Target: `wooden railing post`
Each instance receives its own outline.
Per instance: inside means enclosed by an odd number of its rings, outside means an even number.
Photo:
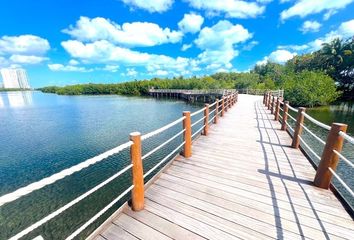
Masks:
[[[229,111],[228,110],[229,97],[228,95],[225,99],[225,112]]]
[[[184,148],[182,154],[185,158],[187,158],[191,157],[192,153],[192,139],[191,134],[192,136],[191,121],[191,114],[189,111],[185,111],[184,110],[183,115],[185,118],[183,121],[183,129],[185,130],[184,135],[184,142],[185,140]]]
[[[321,188],[327,189],[329,188],[332,177],[333,174],[329,171],[329,167],[334,171],[335,171],[339,161],[339,156],[333,151],[341,152],[343,145],[344,138],[339,135],[339,131],[346,132],[347,128],[346,124],[337,123],[333,123],[327,137],[327,139],[317,171],[314,180],[314,185]]]
[[[132,190],[132,209],[135,211],[139,211],[144,209],[144,188],[143,167],[141,155],[142,150],[141,149],[141,134],[138,132],[134,132],[130,134],[130,139],[133,143],[130,148],[130,154],[132,166],[132,185],[133,183],[134,187]]]
[[[286,123],[288,118],[287,112],[288,114],[288,107],[289,101],[284,101],[283,106],[283,116],[281,130],[285,130],[284,131],[288,128],[287,127]]]
[[[209,123],[209,104],[205,104],[204,117],[205,117],[204,120],[204,124],[203,135],[207,136],[208,134],[209,126],[208,121]]]
[[[274,114],[274,109],[275,101],[275,97],[273,94],[271,105],[271,114]]]
[[[267,106],[268,94],[268,92],[265,92],[265,94],[264,105]]]
[[[278,97],[277,99],[275,112],[275,116],[274,120],[277,121],[279,121],[279,117],[280,107],[280,99],[282,98]]]
[[[270,110],[271,104],[271,100],[272,96],[273,95],[269,94],[268,101],[268,106],[267,104],[268,110]]]
[[[215,108],[215,112],[214,117],[215,115],[214,120],[214,124],[217,124],[218,122],[219,107],[219,101],[217,98]]]
[[[221,116],[222,118],[224,116],[224,112],[226,111],[224,111],[225,105],[225,99],[226,98],[222,97],[222,103]]]
[[[305,112],[306,108],[302,107],[300,107],[299,109],[298,107],[298,112],[296,120],[296,124],[295,126],[293,139],[292,143],[292,147],[297,149],[297,147],[298,149],[300,144],[300,140],[299,136],[301,136],[302,130],[302,126],[304,122],[304,114],[303,116],[302,112]]]
[[[263,98],[263,104],[265,104],[266,93],[264,91]]]

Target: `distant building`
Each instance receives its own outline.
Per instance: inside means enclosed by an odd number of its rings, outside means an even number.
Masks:
[[[23,69],[19,69],[3,68],[5,69],[1,69],[1,74],[3,81],[3,88],[12,88],[29,89],[30,87],[28,80],[27,74],[25,70]]]

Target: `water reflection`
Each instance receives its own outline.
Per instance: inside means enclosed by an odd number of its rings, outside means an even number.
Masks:
[[[0,95],[0,108],[11,107],[22,107],[32,105],[33,100],[32,98],[32,94],[34,94],[30,91],[20,91],[16,92],[1,92]]]

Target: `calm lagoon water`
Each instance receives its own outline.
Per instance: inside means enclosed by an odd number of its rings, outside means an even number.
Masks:
[[[148,98],[113,96],[62,96],[37,92],[0,92],[0,195],[6,194],[26,185],[62,170],[128,141],[130,132],[139,131],[143,134],[158,128],[181,117],[183,111],[196,111],[200,106],[187,104],[181,101],[173,100],[159,100]],[[8,238],[52,212],[114,174],[129,163],[129,151],[127,150],[40,190],[12,203],[0,207],[0,239]],[[63,239],[89,219],[132,184],[129,171],[104,188],[68,210],[27,237],[29,239],[40,234],[47,239]],[[168,146],[144,161],[145,172],[152,167],[170,151],[180,144],[182,139],[178,138]],[[147,152],[181,130],[182,126],[177,126],[163,134],[145,142],[143,152]],[[87,232],[99,224],[89,227]],[[122,203],[118,203],[112,211],[118,207]]]

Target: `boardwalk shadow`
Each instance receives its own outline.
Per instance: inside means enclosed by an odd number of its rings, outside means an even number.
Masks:
[[[265,175],[268,183],[272,198],[275,224],[277,229],[277,239],[284,239],[283,226],[280,216],[280,212],[277,194],[274,190],[274,186],[272,180],[275,177],[279,178],[282,184],[292,211],[298,231],[302,239],[305,239],[303,229],[299,219],[299,214],[296,210],[292,197],[286,184],[286,181],[291,181],[296,183],[302,191],[303,195],[307,201],[309,206],[323,233],[325,239],[330,239],[310,199],[302,185],[303,184],[312,185],[311,181],[303,179],[299,179],[296,175],[295,171],[286,150],[290,146],[282,144],[278,134],[278,130],[274,129],[272,124],[273,120],[269,119],[269,115],[259,102],[255,102],[254,106],[256,115],[257,127],[259,134],[260,140],[258,141],[261,145],[264,158],[264,169],[260,169],[257,171]],[[282,174],[282,172],[278,156],[279,149],[283,158],[285,157],[288,166],[292,174],[292,176]],[[277,167],[277,172],[270,171],[270,161]],[[268,153],[270,149],[272,153]]]

